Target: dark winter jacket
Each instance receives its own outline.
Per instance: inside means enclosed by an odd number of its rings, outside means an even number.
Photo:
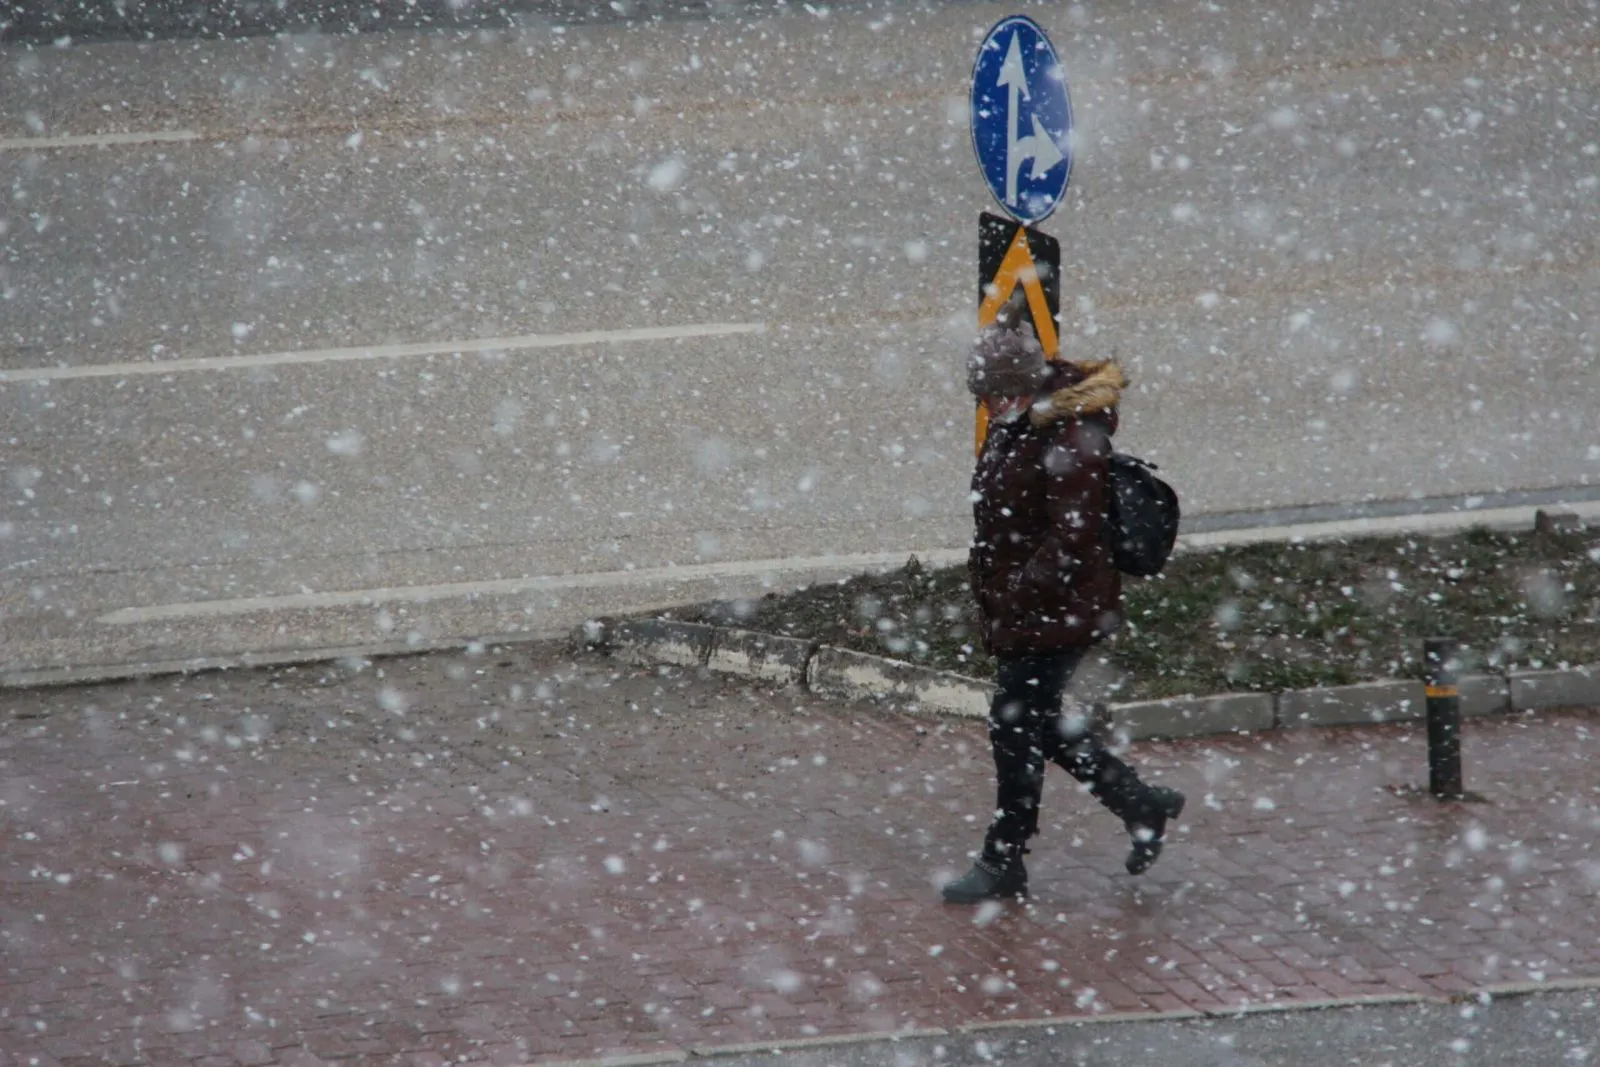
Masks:
[[[970,583],[977,602],[984,649],[995,656],[1031,655],[1087,646],[1119,628],[1122,622],[1122,583],[1103,529],[1112,438],[1118,423],[1116,406],[1127,380],[1114,362],[1052,362],[1039,397],[1021,419],[991,424],[972,479],[975,533],[969,556]]]

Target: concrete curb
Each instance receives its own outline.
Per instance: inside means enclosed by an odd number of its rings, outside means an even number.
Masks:
[[[99,684],[171,676],[279,667],[299,667],[344,661],[402,658],[454,651],[468,655],[502,655],[512,648],[524,648],[535,645],[561,645],[561,635],[514,633],[470,638],[454,638],[424,641],[399,641],[346,646],[330,646],[171,660],[155,660],[82,667],[0,669],[0,691]]]
[[[689,667],[706,666],[717,637],[717,629],[708,625],[655,619],[621,621],[614,624],[604,624],[599,633],[601,645],[622,661],[641,665],[662,664]],[[594,634],[593,624],[585,624],[584,637]]]
[[[1277,724],[1273,695],[1264,693],[1226,693],[1200,697],[1185,697],[1117,704],[1110,707],[1112,732],[1130,739],[1189,737],[1223,733],[1247,733],[1271,729]]]
[[[878,1042],[895,1042],[925,1038],[940,1038],[950,1036],[950,1032],[942,1028],[915,1028],[902,1030],[824,1035],[708,1046],[693,1046],[688,1050],[694,1058],[718,1058],[821,1049]]]
[[[666,620],[585,623],[572,637],[577,647],[606,652],[632,664],[695,667],[768,684],[797,685],[823,699],[888,701],[911,711],[986,719],[993,685],[986,681],[892,659],[778,635]],[[1387,679],[1350,685],[1264,693],[1229,693],[1110,704],[1108,728],[1117,736],[1131,741],[1417,720],[1423,717],[1426,700],[1420,680]],[[1561,669],[1464,676],[1460,683],[1463,716],[1472,717],[1564,707],[1600,706],[1600,667],[1581,666]]]
[[[1466,717],[1478,717],[1487,715],[1508,713],[1513,710],[1510,685],[1507,676],[1492,674],[1464,675],[1459,682],[1462,715]]]
[[[1298,1001],[1265,1001],[1242,1004],[1223,1009],[1207,1010],[1206,1017],[1213,1019],[1237,1019],[1252,1015],[1279,1014],[1302,1011],[1323,1011],[1345,1008],[1400,1006],[1422,1004],[1437,1006],[1449,1006],[1449,998],[1439,995],[1402,992],[1380,992],[1340,997],[1321,998]]]
[[[1518,710],[1592,705],[1600,702],[1600,668],[1581,666],[1554,670],[1522,671],[1512,672],[1509,677],[1509,701]]]
[[[807,667],[818,647],[817,643],[795,638],[742,630],[717,630],[707,661],[707,666],[714,671],[781,685],[800,683],[805,680]]]
[[[819,696],[849,700],[895,700],[917,710],[970,717],[985,717],[988,712],[990,686],[978,680],[872,655],[821,645],[805,668],[805,682],[808,689]]]
[[[771,1053],[775,1054],[911,1040],[977,1036],[1010,1031],[1076,1029],[1140,1023],[1181,1023],[1202,1020],[1229,1021],[1255,1016],[1416,1005],[1446,1007],[1464,1000],[1484,998],[1517,998],[1552,993],[1600,990],[1600,978],[1578,977],[1532,982],[1490,983],[1458,995],[1388,991],[1313,999],[1252,1002],[1225,1008],[1187,1008],[1168,1011],[1132,1011],[1072,1016],[1053,1016],[974,1021],[951,1026],[787,1038],[713,1046],[694,1046],[592,1059],[541,1061],[536,1067],[647,1067],[654,1064],[673,1064],[696,1060],[714,1060]]]
[[[672,1049],[656,1052],[617,1055],[584,1060],[566,1061],[557,1061],[540,1065],[538,1067],[654,1067],[658,1065],[683,1063],[690,1059],[692,1052],[682,1049]]]
[[[1410,720],[1422,717],[1424,710],[1424,695],[1420,683],[1407,681],[1379,681],[1343,686],[1281,692],[1277,699],[1277,724],[1281,727],[1311,727]]]
[[[1050,1029],[1118,1023],[1176,1022],[1201,1020],[1211,1017],[1206,1011],[1185,1008],[1166,1011],[1141,1011],[1109,1012],[1084,1016],[1061,1016],[991,1020],[962,1024],[954,1028],[954,1034],[971,1035],[1027,1029]]]

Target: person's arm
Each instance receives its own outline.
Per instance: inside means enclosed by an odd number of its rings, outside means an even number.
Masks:
[[[969,549],[968,568],[969,586],[973,600],[977,625],[976,641],[984,652],[991,654],[990,631],[991,622],[982,589],[979,566],[978,554],[980,550],[976,545]]]

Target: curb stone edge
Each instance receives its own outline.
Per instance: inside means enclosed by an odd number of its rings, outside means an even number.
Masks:
[[[690,666],[727,676],[778,685],[794,684],[825,700],[892,702],[908,711],[964,718],[986,718],[992,685],[984,680],[798,638],[747,630],[668,620],[592,620],[577,628],[570,637],[574,649],[605,653],[632,664]],[[1423,687],[1419,680],[1381,679],[1353,684],[1274,692],[1218,693],[1109,704],[1112,732],[1125,740],[1161,739],[1416,720],[1423,717]],[[1564,707],[1600,705],[1600,666],[1587,666],[1466,675],[1461,678],[1463,718]]]
[[[744,1055],[759,1055],[765,1053],[796,1051],[883,1041],[892,1042],[916,1039],[950,1037],[953,1031],[937,1027],[873,1032],[864,1032],[808,1036],[763,1042],[759,1041],[720,1045],[692,1046],[687,1050],[691,1056],[698,1059],[722,1058]]]
[[[1443,1007],[1469,999],[1493,999],[1600,990],[1600,977],[1574,977],[1535,982],[1491,983],[1451,996],[1434,993],[1382,992],[1350,996],[1252,1003],[1230,1008],[1116,1012],[1076,1017],[1042,1017],[978,1021],[941,1028],[846,1033],[724,1045],[666,1049],[656,1052],[575,1060],[539,1061],[538,1067],[641,1067],[652,1064],[671,1064],[752,1055],[923,1038],[955,1037],[1027,1029],[1079,1028],[1145,1022],[1225,1021],[1258,1015],[1415,1005]]]
[[[346,661],[401,659],[446,653],[486,657],[505,654],[509,649],[536,646],[571,647],[571,642],[557,634],[506,633],[475,637],[416,641],[401,641],[277,650],[259,653],[244,652],[175,659],[134,661],[82,667],[24,667],[0,669],[0,691],[107,684],[166,677],[281,668],[302,668]]]

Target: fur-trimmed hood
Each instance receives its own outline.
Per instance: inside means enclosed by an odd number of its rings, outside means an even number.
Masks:
[[[1126,377],[1114,360],[1099,361],[1067,361],[1057,365],[1058,371],[1081,376],[1075,383],[1053,390],[1035,402],[1029,412],[1030,422],[1038,428],[1062,419],[1103,413],[1117,408],[1122,391],[1128,383]]]

